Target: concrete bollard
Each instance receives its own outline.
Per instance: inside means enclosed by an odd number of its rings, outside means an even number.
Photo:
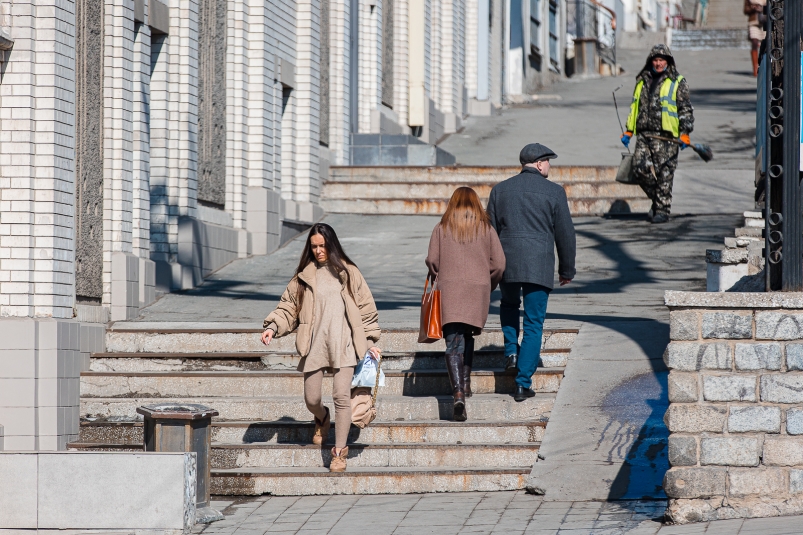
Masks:
[[[197,476],[196,523],[209,523],[223,519],[223,515],[210,507],[211,465],[210,459],[211,447],[211,418],[220,414],[218,411],[198,404],[163,403],[138,407],[136,412],[144,416],[144,443],[146,451],[165,452],[195,452],[197,456]]]

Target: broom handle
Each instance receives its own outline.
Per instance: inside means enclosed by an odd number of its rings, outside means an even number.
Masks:
[[[617,100],[616,99],[615,92],[623,86],[621,85],[618,87],[612,92],[617,118],[620,125],[620,129],[621,129],[623,133],[625,132],[623,124],[622,124],[618,108]],[[626,146],[629,154],[630,152],[629,146]]]
[[[662,141],[670,141],[677,145],[683,145],[679,139],[671,138],[672,137],[655,136],[648,134],[644,134],[644,136],[653,139],[659,139]],[[697,150],[697,146],[693,142],[690,146],[693,151],[699,154],[700,150]]]
[[[677,139],[672,138],[668,138],[660,136],[648,134],[642,134],[646,137],[650,138],[655,139],[672,142],[679,145],[683,144]]]

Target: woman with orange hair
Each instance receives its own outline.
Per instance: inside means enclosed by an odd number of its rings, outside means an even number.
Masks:
[[[453,417],[455,421],[464,421],[468,418],[464,399],[471,396],[470,375],[473,362],[474,337],[480,333],[486,322],[489,310],[491,292],[496,288],[502,278],[505,268],[505,258],[500,241],[475,191],[468,187],[460,187],[453,193],[443,217],[433,231],[426,261],[431,279],[436,281],[441,293],[443,332],[446,343],[446,365],[454,398]]]

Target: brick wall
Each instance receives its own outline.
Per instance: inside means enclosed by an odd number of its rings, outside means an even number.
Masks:
[[[71,318],[74,296],[74,105],[74,7],[72,3],[20,1],[10,4],[14,49],[4,54],[2,81],[0,85],[0,316]]]
[[[670,309],[670,343],[665,353],[665,361],[670,370],[668,382],[669,408],[664,418],[669,431],[669,459],[671,467],[664,479],[665,492],[670,499],[668,514],[676,523],[728,518],[772,516],[803,513],[803,295],[667,292],[666,301]]]

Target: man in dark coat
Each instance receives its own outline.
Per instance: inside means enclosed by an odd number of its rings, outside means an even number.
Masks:
[[[668,221],[671,207],[673,180],[678,161],[678,145],[675,140],[681,143],[680,147],[684,149],[691,144],[689,135],[693,129],[694,120],[688,83],[678,72],[671,52],[666,45],[660,44],[653,47],[642,70],[636,77],[637,81],[626,130],[621,139],[622,143],[628,148],[632,135],[636,136],[633,164],[634,175],[641,188],[652,201],[650,219],[651,223],[663,223]]]
[[[492,225],[498,233],[506,259],[506,267],[500,286],[501,294],[500,319],[505,341],[505,353],[508,357],[507,369],[517,369],[515,400],[521,401],[536,394],[531,388],[533,375],[539,362],[543,328],[549,294],[554,284],[555,248],[558,254],[558,273],[561,286],[569,283],[575,275],[576,238],[565,191],[561,186],[547,180],[551,160],[558,155],[543,145],[535,143],[525,146],[520,153],[521,173],[498,184],[491,191],[487,210]],[[519,323],[522,294],[524,303],[523,340],[519,347]]]

